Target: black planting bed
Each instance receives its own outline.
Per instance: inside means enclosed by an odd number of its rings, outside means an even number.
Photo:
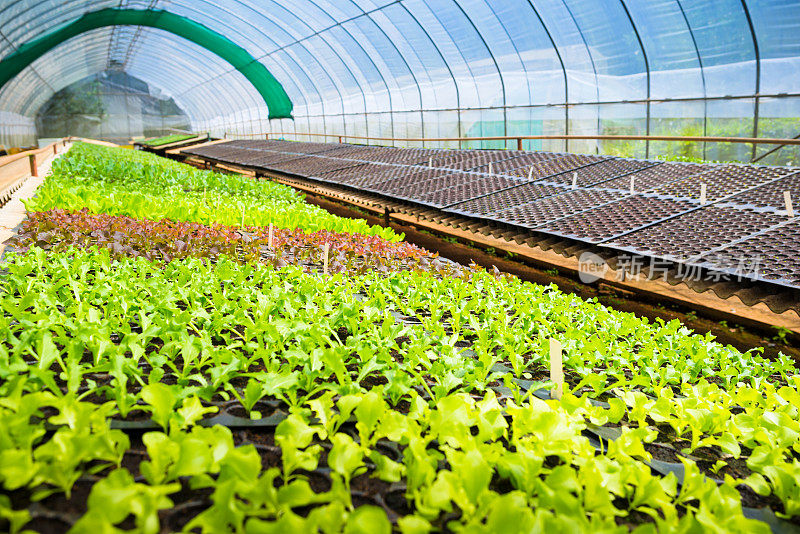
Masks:
[[[486,196],[464,201],[451,206],[445,210],[461,214],[486,218],[491,218],[497,213],[507,208],[518,206],[539,199],[567,192],[566,188],[547,183],[526,183],[521,184],[508,187],[508,189],[493,193]]]
[[[800,262],[796,261],[800,246],[800,231],[797,219],[787,219],[783,192],[788,191],[800,210],[800,169],[751,165],[675,163],[580,154],[499,150],[452,150],[290,142],[275,140],[247,140],[216,144],[183,151],[219,162],[232,163],[302,176],[440,209],[444,212],[488,220],[602,246],[615,251],[682,262],[730,274],[740,271],[743,257],[764,263],[757,277],[800,287]],[[701,184],[706,186],[706,203],[700,203]],[[634,194],[629,193],[632,179]]]
[[[791,173],[791,169],[785,168],[748,166],[742,165],[724,165],[715,168],[698,176],[684,179],[663,185],[653,190],[656,194],[668,195],[681,198],[700,199],[702,183],[706,185],[706,200],[714,201],[776,179]]]
[[[784,193],[788,191],[794,207],[800,208],[800,173],[795,173],[774,181],[751,189],[733,196],[723,201],[724,204],[744,208],[760,209],[773,212],[786,213]]]
[[[620,176],[628,175],[658,164],[655,162],[640,160],[613,158],[572,171],[568,171],[552,177],[547,180],[550,181],[572,186],[574,176],[576,178],[576,187],[586,187],[597,186],[604,187],[606,182]]]
[[[594,243],[600,242],[662,220],[694,209],[695,205],[687,201],[666,199],[651,196],[630,194],[609,204],[601,205],[567,218],[553,221],[537,228],[537,230],[578,239]]]
[[[526,228],[536,228],[561,218],[576,214],[613,201],[621,199],[626,194],[617,192],[602,190],[580,190],[570,190],[570,191],[531,202],[510,207],[492,214],[492,218],[517,225]]]
[[[663,185],[689,177],[693,177],[713,169],[713,166],[688,163],[658,163],[660,164],[644,169],[640,170],[634,173],[613,179],[602,183],[602,187],[629,191],[631,178],[634,180],[634,192],[646,192]]]
[[[769,228],[784,221],[786,218],[773,214],[713,205],[706,208],[686,213],[657,225],[651,226],[610,241],[607,245],[633,251],[641,254],[673,258],[677,261],[683,261]]]

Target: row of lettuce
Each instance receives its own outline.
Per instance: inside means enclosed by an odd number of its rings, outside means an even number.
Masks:
[[[287,229],[301,228],[307,231],[326,230],[379,236],[389,241],[400,241],[402,236],[397,235],[390,229],[369,225],[362,220],[347,219],[333,215],[318,207],[305,203],[303,197],[290,188],[270,181],[257,181],[245,176],[226,175],[200,170],[144,152],[110,148],[87,144],[79,144],[71,148],[68,156],[55,161],[52,173],[38,190],[36,196],[25,204],[28,211],[39,212],[57,208],[73,211],[87,209],[92,213],[129,216],[138,219],[184,221],[206,224],[241,225],[243,213],[245,225],[265,227],[270,224]]]
[[[757,350],[744,353],[694,334],[676,322],[650,321],[544,287],[474,269],[443,271],[422,268],[436,259],[406,245],[391,231],[321,213],[282,185],[195,170],[141,153],[78,145],[60,159],[28,209],[39,212],[17,245],[25,253],[7,254],[0,323],[0,426],[7,430],[0,438],[0,520],[13,532],[55,516],[40,512],[68,504],[83,511],[66,522],[73,531],[195,529],[204,532],[529,532],[551,530],[614,532],[769,532],[773,513],[788,520],[773,524],[788,531],[800,515],[800,380],[791,359],[766,360]],[[344,269],[322,277],[302,249],[318,254],[319,239],[338,244],[354,257],[369,257],[368,249],[385,247],[383,269]],[[567,382],[562,401],[546,399],[549,339],[562,343]],[[260,254],[241,254],[253,234],[271,259],[285,249],[285,258],[306,258],[277,265]],[[237,415],[244,431],[213,424],[221,412]],[[141,437],[123,430],[144,420],[153,421]],[[159,243],[170,239],[193,243],[180,253]],[[271,223],[282,229],[265,245],[263,227]],[[367,234],[361,249],[357,238],[319,231]],[[74,489],[88,483],[88,498]],[[160,254],[144,254],[150,241]],[[140,225],[122,217],[154,221]]]

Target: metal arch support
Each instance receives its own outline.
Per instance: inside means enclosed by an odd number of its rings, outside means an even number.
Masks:
[[[48,87],[54,94],[56,92],[51,85],[34,69],[32,69],[37,78],[39,78],[44,86]],[[16,50],[16,48],[10,40],[6,37],[4,33],[0,30],[0,39],[4,40],[9,43],[10,47]],[[2,87],[0,85],[0,90]]]
[[[452,33],[442,21],[441,17],[435,10],[428,6],[432,17],[436,20],[453,45],[453,47],[462,60],[465,67],[472,74],[472,70],[464,55],[463,51],[458,45]],[[459,123],[459,139],[463,136],[461,117],[463,110],[459,101],[458,105]],[[436,43],[428,31],[420,24],[431,42]],[[446,65],[452,76],[452,70],[449,63],[444,59]],[[503,107],[505,110],[505,90],[504,93]],[[406,5],[404,7],[409,13],[413,15]],[[462,148],[462,142],[459,141],[459,148]],[[475,83],[475,76],[472,76],[473,83]],[[419,23],[417,17],[414,16],[415,20]],[[453,76],[454,83],[458,83]],[[437,50],[440,50],[437,44]],[[476,92],[478,91],[476,83]]]
[[[588,43],[582,28],[578,22],[571,9],[565,0],[560,1],[569,15],[583,43],[590,61],[595,79],[595,86],[596,102],[600,103],[600,96],[599,89],[600,85],[597,68],[592,50]],[[600,107],[598,104],[597,109],[597,133],[600,134]],[[568,139],[565,143],[565,150],[568,151]],[[565,100],[565,105],[569,107],[569,102]]]
[[[329,71],[303,42],[313,37],[319,37],[338,60],[353,79],[357,81],[355,74],[339,53],[322,34],[333,28],[338,27],[352,19],[337,22],[332,25],[316,31],[300,16],[290,10],[275,0],[271,0],[274,5],[296,19],[298,23],[307,27],[311,33],[286,45],[279,46],[261,57],[267,58],[281,51],[285,51],[292,46],[298,45],[306,51],[315,60],[327,77],[339,95],[341,107],[341,117],[342,131],[347,135],[347,115],[344,109],[344,96],[340,88],[340,79],[331,75]],[[328,130],[327,122],[337,115],[326,115],[324,107],[321,115],[323,124],[323,136]],[[328,11],[314,2],[311,3],[326,15],[332,20],[336,20]],[[368,123],[366,117],[366,98],[362,88],[361,93],[365,111],[365,127]],[[323,101],[319,88],[314,84],[321,101]],[[352,18],[366,16],[362,9],[362,14]],[[291,58],[294,63],[301,69],[298,62]],[[357,45],[366,53],[358,42],[354,40]],[[310,128],[311,123],[307,116]],[[382,79],[382,74],[378,71]],[[391,93],[387,87],[387,92]]]
[[[456,106],[458,118],[457,123],[458,138],[462,137],[461,110],[460,91],[458,82],[457,82],[450,66],[438,45],[424,26],[420,23],[418,19],[406,6],[401,3],[400,5],[402,8],[417,25],[426,36],[436,51],[452,79],[456,95]],[[461,144],[459,141],[459,148],[461,148]]]
[[[263,65],[242,48],[222,35],[198,23],[184,17],[161,10],[141,10],[109,8],[87,13],[61,27],[22,45],[16,51],[0,61],[0,88],[37,59],[68,39],[97,28],[122,25],[155,27],[177,35],[205,48],[225,60],[245,76],[263,98],[269,110],[269,118],[291,118],[292,103],[282,86]]]
[[[234,19],[256,30],[260,28],[251,21],[236,14],[229,9],[219,6],[218,7],[234,20]],[[285,59],[293,65],[287,64],[284,71],[291,76],[293,69],[292,65],[296,66],[298,71],[302,71],[299,63],[289,54],[287,54]],[[267,35],[266,34],[267,39],[275,46],[275,50],[263,56],[258,57],[257,60],[265,59],[271,57],[274,52],[283,50],[287,47],[280,47],[276,41]],[[208,80],[192,86],[178,94],[182,95],[194,90],[200,86],[211,80]],[[319,91],[319,87],[308,77],[321,102],[323,101],[322,93]],[[297,19],[299,23],[307,25],[303,22],[301,17],[298,17],[286,9],[285,11]],[[325,71],[324,65],[315,58],[315,60],[322,70]],[[203,12],[192,6],[191,10],[202,15]],[[254,9],[241,2],[237,2],[238,5],[247,7],[251,10]],[[325,121],[325,116],[323,113],[323,129],[326,130]],[[278,3],[274,3],[279,9],[285,9]],[[314,56],[307,48],[303,47],[312,57]],[[328,77],[334,86],[336,85],[332,78]],[[249,43],[256,44],[252,39],[248,39]],[[336,86],[336,88],[341,99],[341,93]],[[300,88],[300,83],[296,85]],[[309,101],[306,98],[306,103]]]
[[[392,93],[386,78],[381,70],[363,46],[344,26],[344,21],[338,25],[352,40],[368,59],[386,89],[389,100],[389,104],[390,110],[394,108]],[[323,40],[342,63],[354,80],[358,81],[356,75],[342,56],[330,43],[323,34],[324,32],[319,32],[318,37]],[[369,120],[367,108],[366,97],[363,87],[360,87],[364,109],[365,131],[369,133]],[[322,11],[327,13],[327,11],[314,0],[309,0],[310,3]],[[345,135],[347,132],[346,119],[346,115],[343,111],[342,121]],[[361,9],[363,17],[371,21],[369,17],[369,13],[363,9]],[[391,118],[391,130],[393,136],[394,134],[394,127],[393,118]],[[369,76],[360,69],[365,79]]]
[[[503,128],[504,136],[507,135],[508,122],[507,117],[507,93],[505,85],[505,80],[502,72],[492,51],[483,35],[478,29],[474,21],[464,9],[457,0],[453,0],[454,5],[458,7],[462,14],[466,18],[480,40],[490,57],[498,74],[501,85],[503,101]]]
[[[531,0],[529,0],[529,4],[541,25],[552,45],[562,69],[564,80],[565,98],[564,96],[565,122],[564,134],[569,135],[569,100],[568,77],[563,59],[559,49],[555,42],[549,29]],[[568,142],[565,142],[565,148],[568,152]]]
[[[756,62],[756,75],[755,84],[753,128],[753,137],[758,137],[759,107],[759,101],[761,77],[761,61],[759,45],[753,22],[746,0],[741,0],[742,6],[747,22],[749,30],[751,34],[754,50],[754,54]],[[754,144],[752,148],[752,154],[751,161],[755,160],[756,156],[756,145]]]
[[[648,57],[647,53],[637,27],[632,17],[624,0],[620,0],[621,5],[623,8],[635,34],[639,45],[642,52],[646,70],[647,93],[646,114],[646,135],[650,136],[651,103],[651,74]],[[647,140],[645,144],[646,149],[645,158],[649,158],[649,152],[650,144]]]
[[[524,61],[515,41],[509,34],[507,29],[498,16],[494,8],[489,1],[485,2],[486,7],[490,10],[497,21],[502,28],[508,40],[515,52],[519,61],[522,70],[525,74],[526,80],[528,79],[528,71]],[[508,123],[507,110],[508,106],[506,101],[504,108],[504,135],[508,135]],[[530,83],[528,83],[528,96],[529,104],[533,99],[533,95],[531,91]],[[489,48],[489,53],[494,57],[494,55]],[[515,147],[519,149],[521,147]]]
[[[423,98],[420,85],[416,75],[403,54],[394,42],[389,37],[381,25],[379,24],[362,8],[367,20],[369,20],[380,32],[390,44],[402,61],[407,70],[411,75],[416,85],[420,104],[420,116],[422,137],[424,137],[425,130],[424,111],[422,108],[423,104]],[[394,132],[394,112],[393,108],[390,112],[390,117],[391,131]],[[382,6],[378,11],[382,10],[387,6]],[[390,107],[391,105],[391,95],[390,97]]]
[[[676,0],[676,2],[688,29],[698,59],[698,63],[700,67],[702,86],[703,84],[703,104],[704,108],[703,119],[703,134],[704,136],[708,135],[707,127],[708,117],[708,94],[705,73],[702,56],[699,51],[699,47],[692,27],[681,2],[681,0]],[[706,143],[703,143],[703,159],[706,159]]]

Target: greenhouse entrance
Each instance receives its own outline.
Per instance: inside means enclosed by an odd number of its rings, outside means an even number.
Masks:
[[[133,139],[159,137],[172,133],[188,133],[191,128],[190,118],[178,106],[172,98],[167,98],[157,89],[138,79],[118,71],[107,71],[80,80],[54,94],[40,109],[36,116],[37,132],[41,143],[46,140],[73,136],[105,140],[126,145]]]

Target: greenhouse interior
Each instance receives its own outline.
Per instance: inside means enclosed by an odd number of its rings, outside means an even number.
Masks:
[[[0,533],[321,533],[325,534],[530,533],[800,533],[800,217],[800,0],[0,0]]]

